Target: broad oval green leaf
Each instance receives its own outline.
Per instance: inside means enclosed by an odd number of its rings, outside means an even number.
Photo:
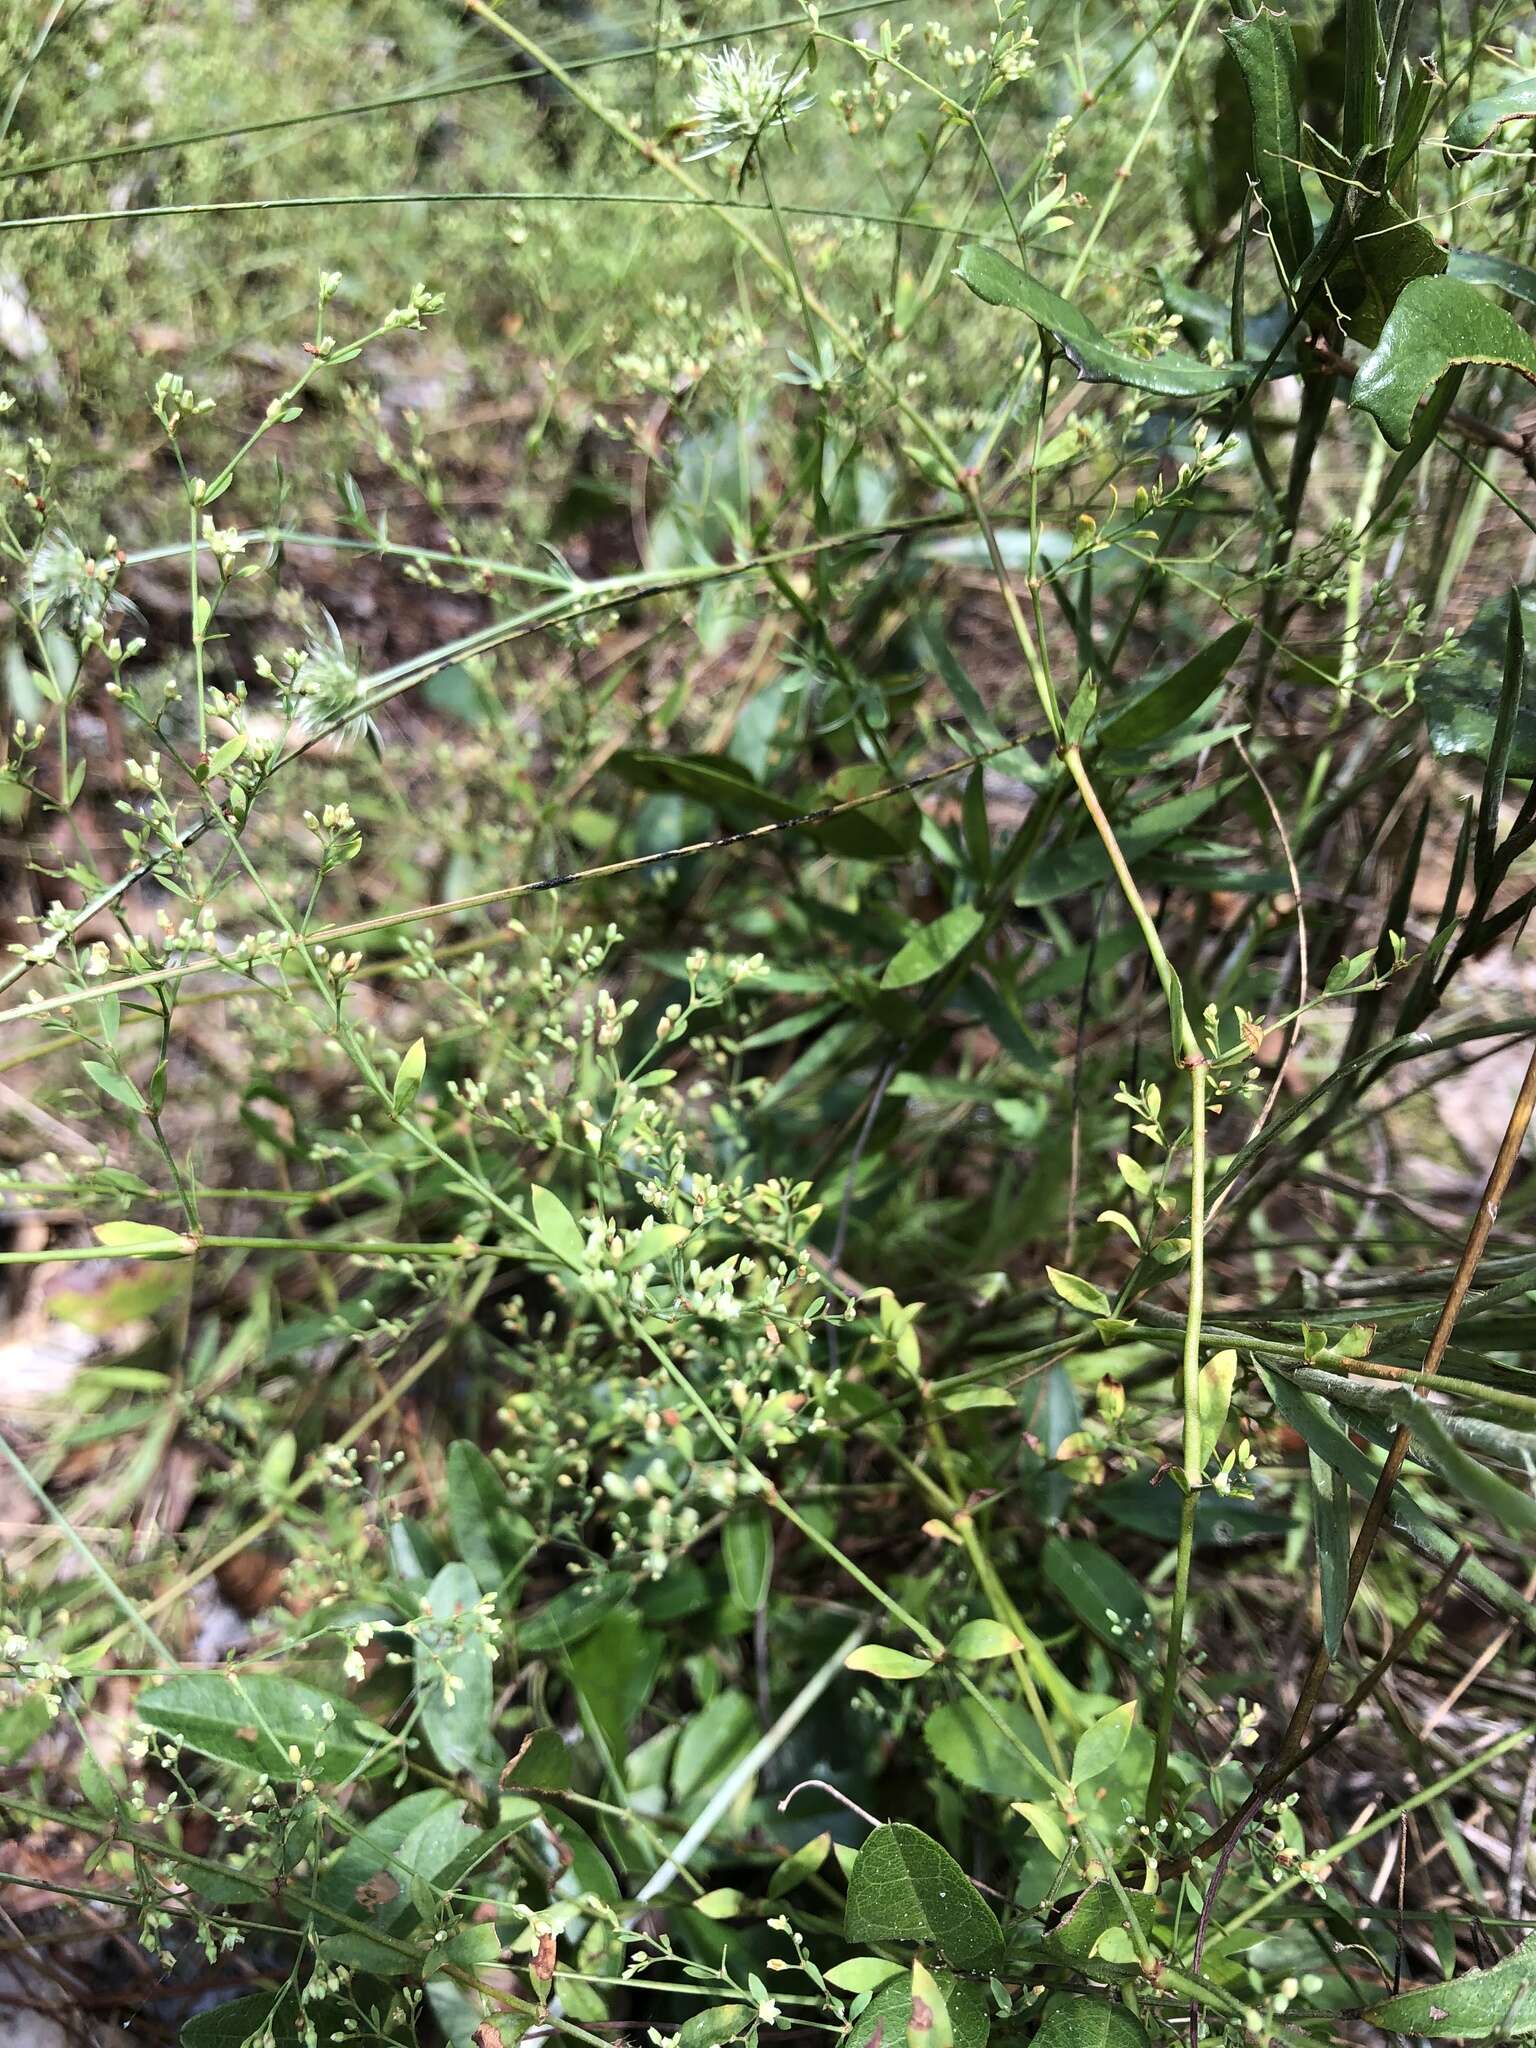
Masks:
[[[1013,1741],[977,1701],[967,1696],[947,1703],[930,1714],[923,1728],[924,1740],[937,1761],[961,1784],[1003,1800],[1019,1800],[1039,1795],[1046,1782],[1043,1744],[1033,1720],[1017,1702],[993,1700],[994,1711],[1014,1737]]]
[[[160,1734],[177,1737],[199,1753],[288,1782],[307,1777],[330,1784],[381,1767],[396,1748],[386,1733],[346,1701],[279,1674],[182,1673],[140,1696],[138,1718]]]
[[[84,1070],[101,1090],[124,1107],[137,1114],[147,1114],[148,1105],[141,1092],[129,1077],[119,1073],[99,1061],[87,1059],[82,1062]]]
[[[1010,1655],[1022,1648],[1021,1639],[1011,1630],[992,1618],[979,1618],[963,1624],[948,1646],[950,1655],[964,1661],[984,1661]]]
[[[929,979],[956,958],[980,932],[985,921],[983,912],[975,905],[961,903],[930,923],[918,928],[888,963],[881,977],[881,987],[891,989],[905,988]]]
[[[877,2040],[883,2048],[901,2048],[911,2023],[912,1985],[909,1972],[902,1970],[890,1975],[888,1966],[887,1975],[856,2022],[847,2048],[873,2048]],[[955,2048],[986,2048],[990,2029],[990,2016],[983,1988],[941,1969],[931,1973],[944,2001]]]
[[[532,1527],[513,1505],[505,1482],[482,1451],[469,1440],[459,1439],[450,1446],[447,1459],[448,1519],[461,1560],[471,1568],[483,1592],[499,1592],[520,1573],[538,1540]]]
[[[1350,404],[1370,414],[1391,446],[1403,448],[1411,437],[1417,408],[1450,369],[1461,364],[1505,365],[1536,383],[1536,345],[1512,317],[1460,277],[1419,277],[1407,286],[1388,318],[1378,344],[1362,365],[1354,381]]]
[[[1114,1887],[1106,1880],[1094,1884],[1082,1893],[1068,1914],[1042,1941],[1042,1947],[1053,1958],[1079,1969],[1094,1958],[1100,1944],[1112,1930],[1126,1931],[1128,1925],[1126,1912]],[[1127,1894],[1132,1911],[1143,1930],[1149,1927],[1157,1911],[1156,1900],[1145,1893]]]
[[[1092,1283],[1060,1269],[1047,1265],[1046,1274],[1053,1291],[1071,1306],[1091,1315],[1108,1316],[1112,1311],[1112,1304],[1102,1290]]]
[[[949,1853],[922,1831],[904,1822],[878,1827],[860,1849],[849,1884],[844,1931],[850,1940],[932,1942],[955,1968],[989,1972],[1002,1966],[1003,1940],[996,1916]]]
[[[693,2015],[683,2026],[679,2036],[680,2048],[723,2048],[725,2044],[743,2037],[756,2020],[756,2008],[750,2004],[735,2002],[707,2007]]]
[[[1216,1448],[1227,1420],[1236,1378],[1238,1360],[1235,1349],[1225,1348],[1216,1352],[1199,1368],[1197,1408],[1200,1437],[1202,1467],[1208,1462]]]
[[[534,1225],[545,1246],[563,1263],[577,1270],[585,1267],[586,1239],[572,1214],[557,1194],[541,1184],[534,1184],[530,1196]]]
[[[1075,1746],[1071,1772],[1073,1786],[1082,1786],[1110,1771],[1118,1761],[1126,1746],[1135,1719],[1136,1705],[1135,1700],[1124,1703],[1096,1721],[1083,1731]]]
[[[396,1114],[400,1114],[410,1106],[420,1089],[426,1071],[426,1047],[424,1038],[417,1037],[402,1056],[394,1078],[391,1094],[391,1107]]]
[[[1125,2006],[1105,1998],[1069,1993],[1057,1993],[1047,2001],[1035,2039],[1036,2048],[1147,2048],[1148,2037],[1140,2022]]]
[[[771,1582],[773,1562],[773,1518],[768,1508],[760,1501],[750,1501],[735,1509],[727,1520],[722,1535],[722,1553],[733,1598],[749,1612],[756,1613],[766,1602]]]
[[[423,1730],[441,1764],[449,1771],[485,1772],[488,1766],[494,1656],[483,1632],[463,1628],[461,1618],[476,1608],[481,1596],[479,1583],[467,1564],[449,1563],[433,1578],[425,1598],[426,1613],[415,1648],[415,1680]]]
[[[1536,2032],[1536,1936],[1529,1936],[1515,1952],[1486,1969],[1468,1972],[1441,1983],[1394,1996],[1363,2014],[1367,2022],[1385,2030],[1437,2040],[1504,2040]]]

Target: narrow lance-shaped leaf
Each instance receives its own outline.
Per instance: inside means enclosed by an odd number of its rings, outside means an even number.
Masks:
[[[1118,709],[1102,723],[1098,736],[1101,746],[1120,750],[1152,744],[1193,716],[1224,680],[1251,635],[1252,620],[1238,622],[1208,642],[1174,672],[1152,683]]]
[[[1294,286],[1313,241],[1311,217],[1301,182],[1301,131],[1296,53],[1288,17],[1265,8],[1248,20],[1234,22],[1221,32],[1242,73],[1251,111],[1253,170],[1269,217],[1271,234],[1284,281]]]
[[[1453,249],[1448,252],[1448,270],[1450,275],[1474,284],[1491,286],[1528,305],[1536,306],[1536,270],[1507,258],[1482,251]]]
[[[1519,717],[1524,680],[1525,656],[1524,618],[1520,590],[1512,588],[1508,595],[1504,660],[1492,745],[1488,755],[1479,805],[1474,858],[1474,876],[1480,885],[1492,870],[1500,827],[1500,811]]]
[[[1345,32],[1343,143],[1347,157],[1376,143],[1380,106],[1379,75],[1384,65],[1385,55],[1377,0],[1346,0],[1343,9]]]
[[[1260,1373],[1281,1417],[1364,1499],[1373,1494],[1379,1468],[1326,1413],[1324,1405],[1280,1373]],[[1410,1497],[1407,1487],[1399,1483],[1388,1511],[1391,1522],[1424,1557],[1442,1566],[1450,1563],[1457,1550],[1455,1538],[1432,1522]],[[1465,1559],[1460,1572],[1464,1583],[1525,1628],[1536,1629],[1536,1607],[1477,1557]]]
[[[1229,1412],[1237,1368],[1237,1352],[1227,1347],[1215,1353],[1200,1367],[1197,1408],[1200,1431],[1202,1466],[1208,1462],[1218,1443]]]
[[[1316,1452],[1308,1449],[1308,1465],[1311,1490],[1313,1530],[1318,1568],[1323,1640],[1330,1659],[1338,1654],[1347,1613],[1350,1540],[1349,1488],[1346,1479]]]
[[[1356,376],[1350,402],[1372,417],[1390,444],[1401,449],[1411,437],[1417,405],[1454,365],[1471,363],[1508,366],[1536,383],[1536,346],[1510,315],[1463,280],[1448,276],[1420,277],[1408,285],[1387,319],[1381,339]]]
[[[1536,1500],[1464,1450],[1445,1428],[1434,1408],[1422,1397],[1403,1389],[1390,1408],[1396,1419],[1407,1426],[1426,1457],[1469,1502],[1487,1512],[1503,1528],[1529,1536],[1536,1535]]]
[[[1085,382],[1108,382],[1168,397],[1203,397],[1246,386],[1254,376],[1254,366],[1238,363],[1218,367],[1190,358],[1165,353],[1153,358],[1139,358],[1107,342],[1093,321],[1072,304],[987,247],[973,244],[963,252],[956,273],[982,300],[1023,314],[1051,335]]]

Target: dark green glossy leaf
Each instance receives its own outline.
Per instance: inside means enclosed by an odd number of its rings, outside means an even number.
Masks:
[[[1536,306],[1536,270],[1507,258],[1485,252],[1451,249],[1448,259],[1448,273],[1473,284],[1492,286],[1531,306]]]
[[[627,1731],[646,1703],[658,1674],[663,1646],[661,1632],[648,1628],[634,1609],[627,1604],[615,1610],[574,1650],[569,1661],[572,1681],[586,1717],[616,1762],[627,1753]]]
[[[517,1644],[520,1654],[539,1655],[572,1647],[595,1629],[608,1613],[621,1604],[629,1591],[629,1581],[624,1575],[587,1573],[517,1625]]]
[[[672,1765],[673,1795],[679,1806],[703,1800],[756,1741],[760,1728],[755,1710],[745,1695],[734,1690],[717,1694],[687,1724],[679,1737]]]
[[[1166,1484],[1155,1486],[1143,1478],[1119,1479],[1100,1491],[1097,1503],[1111,1521],[1166,1541],[1176,1540],[1179,1530],[1181,1497],[1175,1488]],[[1195,1526],[1196,1542],[1221,1547],[1284,1535],[1290,1528],[1290,1516],[1269,1511],[1257,1503],[1218,1496],[1209,1490],[1202,1493],[1197,1506]]]
[[[1148,2036],[1139,2021],[1123,2004],[1109,1999],[1069,1993],[1056,1993],[1047,2001],[1034,2041],[1037,2048],[1147,2048]]]
[[[965,250],[957,266],[957,275],[984,301],[1022,313],[1051,334],[1085,381],[1117,384],[1170,397],[1203,397],[1246,386],[1254,374],[1254,367],[1239,363],[1218,368],[1194,359],[1165,354],[1152,359],[1139,358],[1108,343],[1091,320],[1063,298],[987,247],[974,243]]]
[[[918,844],[923,824],[921,809],[908,792],[869,802],[861,808],[818,821],[808,829],[813,840],[829,852],[851,859],[888,860],[907,857]],[[891,778],[878,762],[863,762],[837,772],[825,785],[803,791],[802,813],[864,797],[873,797]]]
[[[182,2048],[243,2048],[271,2033],[279,2048],[286,2048],[298,2039],[293,2023],[292,2002],[270,1992],[238,1997],[184,2020],[178,2037]]]
[[[1441,275],[1447,269],[1449,257],[1422,223],[1413,217],[1388,193],[1365,200],[1355,221],[1347,275],[1331,279],[1330,289],[1341,299],[1351,339],[1370,348],[1381,339],[1387,318],[1409,284],[1416,278]]]
[[[851,1941],[908,1941],[934,1944],[957,1969],[995,1971],[1003,1960],[1003,1938],[995,1915],[949,1853],[920,1830],[903,1822],[875,1829],[860,1850],[849,1883],[844,1932]]]
[[[589,1834],[574,1819],[550,1806],[544,1809],[542,1829],[535,1830],[533,1838],[553,1861],[552,1888],[559,1897],[576,1899],[592,1894],[615,1908],[620,1902],[619,1886],[611,1866]]]
[[[1290,23],[1284,14],[1263,7],[1250,19],[1233,22],[1221,31],[1242,72],[1251,115],[1252,167],[1269,219],[1270,230],[1284,281],[1293,286],[1313,243],[1312,221],[1301,182],[1300,166],[1302,158],[1297,59]]]
[[[1480,885],[1493,869],[1501,825],[1501,808],[1523,701],[1526,647],[1523,609],[1519,591],[1511,588],[1505,604],[1506,622],[1504,657],[1493,730],[1478,806],[1473,874]]]
[[[530,1787],[543,1790],[562,1790],[571,1783],[571,1760],[569,1748],[561,1735],[554,1728],[538,1728],[527,1736],[511,1761],[501,1774],[501,1787]]]
[[[1350,404],[1369,413],[1391,445],[1402,448],[1411,437],[1417,406],[1455,364],[1505,365],[1536,382],[1536,346],[1509,314],[1460,277],[1419,277],[1407,286],[1391,312],[1376,348],[1362,365],[1354,381]]]
[[[1183,335],[1201,350],[1212,340],[1229,350],[1232,342],[1232,310],[1226,300],[1188,285],[1171,272],[1158,271],[1159,291],[1167,309],[1180,317]],[[1261,361],[1278,345],[1282,348],[1277,370],[1295,371],[1296,359],[1292,315],[1282,300],[1258,312],[1245,313],[1246,356],[1256,353]]]
[[[1451,654],[1426,666],[1417,689],[1431,746],[1436,757],[1472,759],[1485,764],[1493,763],[1509,655],[1509,597],[1499,596],[1481,607]],[[1522,696],[1508,718],[1509,738],[1504,774],[1524,779],[1536,775],[1536,707]],[[1536,639],[1536,584],[1518,591],[1524,644]]]
[[[1445,153],[1449,162],[1479,151],[1496,139],[1501,145],[1509,139],[1504,132],[1515,124],[1536,120],[1536,77],[1527,77],[1501,90],[1473,101],[1450,123],[1445,135]]]

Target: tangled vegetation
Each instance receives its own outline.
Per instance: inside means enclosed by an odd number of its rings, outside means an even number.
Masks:
[[[1536,711],[1524,695],[1536,601],[1536,35],[1510,0],[1175,0],[648,6],[280,0],[258,11],[88,0],[0,21],[0,556],[7,940],[0,995],[0,1906],[0,2011],[195,2048],[347,2042],[718,2048],[792,2034],[860,2048],[1492,2040],[1536,2032],[1532,1883],[1536,1230],[1520,1153],[1536,1092],[1536,1005],[1519,946],[1536,891]]]

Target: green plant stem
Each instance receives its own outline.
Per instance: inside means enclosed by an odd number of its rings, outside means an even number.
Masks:
[[[0,169],[0,183],[24,177],[37,178],[56,170],[83,167],[128,156],[139,157],[219,141],[332,122],[506,88],[538,79],[543,66],[535,65],[522,69],[498,70],[486,77],[470,78],[305,112],[276,115],[263,120],[203,128],[167,136],[150,136],[81,153],[29,160]],[[805,15],[800,11],[759,21],[643,44],[571,56],[565,63],[572,72],[635,63],[781,31],[805,31]],[[821,10],[825,21],[865,12],[865,0],[845,0]]]
[[[1148,1786],[1146,1812],[1149,1825],[1155,1826],[1161,1814],[1172,1734],[1188,1602],[1197,1506],[1204,1475],[1199,1412],[1201,1325],[1204,1295],[1204,1262],[1207,1071],[1203,1063],[1191,1067],[1191,1189],[1189,1225],[1191,1243],[1181,1377],[1183,1440],[1183,1489],[1177,1545],[1174,1588],[1169,1614],[1167,1651],[1157,1719],[1154,1759]]]
[[[1400,1823],[1405,1817],[1434,1801],[1509,1752],[1530,1743],[1536,1732],[1536,1723],[1522,1725],[1482,1749],[1446,1774],[1352,1833],[1311,1853],[1306,1862],[1313,1868],[1332,1865]],[[1223,1922],[1222,1933],[1225,1938],[1242,1929],[1284,1896],[1309,1880],[1306,1870],[1300,1870],[1257,1891],[1252,1899]]]
[[[1534,1047],[1425,1357],[1422,1378],[1435,1379],[1485,1249],[1536,1107],[1536,1051]],[[1355,1599],[1390,1507],[1393,1494],[1413,1439],[1408,1424],[1399,1424],[1380,1470],[1350,1554],[1344,1604],[1346,1618]],[[1293,1773],[1313,1715],[1321,1699],[1332,1661],[1326,1644],[1318,1642],[1276,1759],[1259,1781],[1258,1792],[1274,1789]],[[1201,1857],[1220,1850],[1241,1820],[1234,1815],[1217,1827],[1193,1853]]]
[[[784,291],[803,302],[845,351],[857,361],[889,402],[948,472],[959,477],[960,463],[943,435],[906,397],[901,387],[817,295],[798,285],[792,272],[751,228],[717,203],[717,196],[668,151],[632,127],[622,115],[595,94],[532,37],[483,0],[463,0],[466,10],[505,36],[543,68],[616,139],[716,213],[728,230],[766,269]]]
[[[776,819],[759,826],[613,862],[602,863],[562,876],[510,883],[464,897],[403,908],[306,932],[287,931],[273,943],[262,964],[274,964],[290,955],[414,923],[452,917],[591,881],[646,869],[799,830],[864,809],[963,772],[1023,744],[1027,735],[1016,735],[945,766],[787,819]],[[41,998],[0,1011],[0,1024],[38,1017],[207,971],[230,970],[228,958],[212,951],[177,964]],[[223,823],[222,814],[207,823]]]
[[[283,1522],[292,1507],[307,1491],[333,1478],[333,1451],[344,1451],[367,1438],[373,1429],[459,1340],[460,1329],[472,1321],[497,1269],[497,1261],[488,1259],[468,1279],[439,1336],[338,1437],[334,1445],[315,1455],[287,1487],[285,1502],[266,1511],[189,1572],[185,1572],[133,1613],[135,1622],[145,1622],[169,1608]],[[96,1669],[103,1657],[122,1639],[127,1623],[110,1630],[74,1660],[77,1671]]]

